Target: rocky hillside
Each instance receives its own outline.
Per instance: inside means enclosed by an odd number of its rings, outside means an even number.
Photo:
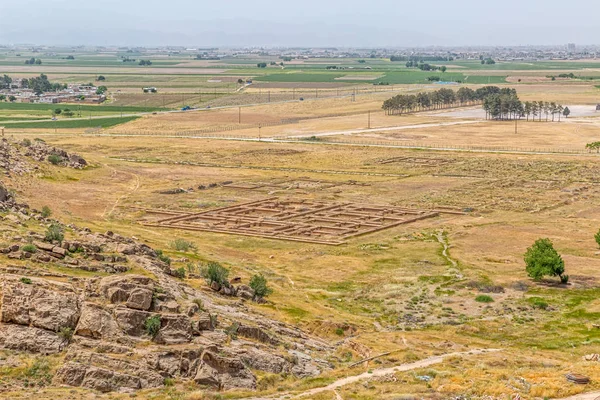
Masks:
[[[48,380],[48,386],[66,385],[93,389],[104,392],[162,387],[168,379],[188,380],[220,390],[236,388],[256,389],[257,373],[290,374],[299,377],[316,376],[331,367],[324,359],[332,349],[329,345],[304,333],[297,328],[266,318],[246,306],[252,297],[251,289],[244,285],[231,285],[227,292],[194,288],[184,282],[153,249],[133,238],[124,237],[112,232],[98,233],[72,225],[66,226],[16,201],[4,187],[0,185],[0,212],[4,243],[0,251],[1,291],[0,318],[0,347],[13,352],[36,355],[60,354],[60,363]],[[47,232],[61,232],[65,237],[58,240]]]
[[[4,170],[6,175],[14,174],[19,175],[31,172],[39,167],[33,162],[48,162],[57,165],[79,169],[87,166],[87,162],[81,157],[75,154],[70,154],[61,149],[47,145],[43,140],[39,139],[32,140],[24,139],[20,141],[13,139],[2,138],[0,142],[0,168]]]

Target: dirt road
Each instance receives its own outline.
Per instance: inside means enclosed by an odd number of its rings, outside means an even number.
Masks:
[[[457,352],[431,357],[411,363],[402,364],[387,368],[375,369],[370,372],[366,372],[361,374],[349,376],[341,378],[326,386],[311,389],[296,395],[289,393],[279,394],[274,397],[249,398],[244,400],[276,400],[294,398],[304,398],[308,396],[312,396],[316,394],[329,391],[334,392],[337,397],[340,396],[336,389],[359,381],[383,376],[397,372],[401,372],[426,367],[443,362],[445,358],[449,357],[477,355],[501,351],[501,349],[476,349],[466,352]]]

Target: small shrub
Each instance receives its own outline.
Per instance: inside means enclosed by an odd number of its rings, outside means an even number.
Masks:
[[[600,230],[598,230],[598,231],[594,236],[595,240],[599,247],[600,247]]]
[[[494,302],[494,300],[491,296],[485,295],[478,295],[475,299],[475,301],[483,303],[489,303]]]
[[[144,324],[144,328],[147,334],[151,336],[153,339],[159,332],[161,325],[160,315],[155,315],[150,317],[149,317],[145,320]]]
[[[58,242],[62,242],[64,238],[64,234],[63,230],[61,226],[57,224],[51,224],[47,229],[47,230],[45,234],[45,241],[49,242],[58,241]]]
[[[202,271],[202,275],[207,281],[210,285],[213,281],[219,284],[224,285],[228,283],[227,278],[229,274],[229,270],[218,263],[214,262],[209,262],[206,267]]]
[[[45,143],[45,141],[43,139],[39,138],[34,138],[34,141],[41,143]]]
[[[195,298],[193,301],[193,303],[197,305],[200,311],[203,311],[204,309],[203,303],[202,299],[198,298]]]
[[[30,253],[35,253],[37,252],[37,248],[35,245],[31,244],[28,244],[21,247],[21,249],[22,251]]]
[[[74,333],[72,328],[68,327],[62,327],[57,334],[60,338],[62,338],[64,342],[69,343],[71,342]]]
[[[225,333],[233,340],[237,339],[238,335],[239,323],[235,322],[234,323],[225,329]]]
[[[181,279],[185,278],[186,276],[186,271],[184,267],[181,267],[175,270],[175,276]]]
[[[217,327],[218,321],[218,315],[216,314],[209,314],[209,316],[212,328],[213,327]]]
[[[191,248],[191,250],[195,250],[197,249],[195,244],[184,239],[179,238],[170,243],[170,247],[174,249],[175,250],[183,252],[188,252]]]
[[[51,210],[48,206],[44,206],[41,211],[41,214],[43,218],[47,218],[51,216],[52,215],[52,211]]]
[[[549,305],[548,304],[545,300],[539,297],[532,297],[528,299],[528,301],[532,306],[532,307],[545,310],[547,309]]]
[[[567,284],[569,280],[569,275],[564,274],[560,276],[560,280],[562,284]]]
[[[162,250],[157,250],[155,251],[160,261],[161,261],[169,265],[171,264],[171,260],[169,256],[164,255]]]
[[[24,371],[24,375],[29,378],[35,379],[39,379],[45,381],[45,383],[49,383],[52,376],[50,372],[50,365],[47,359],[42,357],[40,357],[35,359],[33,363]]]
[[[19,280],[23,283],[26,284],[31,284],[32,282],[31,278],[23,277]]]
[[[345,335],[344,334],[344,330],[342,328],[338,327],[335,331],[336,335],[341,336]]]
[[[164,382],[164,386],[169,387],[170,387],[174,386],[175,380],[171,378],[165,378],[163,384]]]
[[[272,293],[272,289],[268,287],[267,283],[267,279],[261,274],[257,274],[252,277],[250,281],[249,286],[254,290],[256,297],[266,297]]]
[[[59,165],[61,162],[62,161],[60,156],[53,154],[48,156],[48,160],[51,164],[55,165]]]
[[[22,145],[26,147],[32,146],[31,145],[32,143],[30,139],[26,138],[24,140],[23,138]]]

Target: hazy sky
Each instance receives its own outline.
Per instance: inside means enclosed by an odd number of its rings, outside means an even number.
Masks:
[[[579,43],[592,44],[600,42],[598,23],[600,3],[592,0],[504,0],[500,1],[472,0],[294,0],[18,0],[0,0],[0,43],[129,45],[242,46],[376,46],[471,45],[510,45]]]

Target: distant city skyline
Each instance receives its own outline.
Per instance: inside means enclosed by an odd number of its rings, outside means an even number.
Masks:
[[[405,4],[388,0],[374,0],[368,3],[355,0],[325,2],[313,0],[305,0],[301,3],[276,2],[267,0],[214,2],[184,0],[171,3],[155,0],[97,0],[93,2],[75,2],[63,0],[23,0],[19,2],[1,2],[0,44],[33,43],[43,45],[87,45],[154,46],[177,45],[187,46],[308,47],[377,47],[565,45],[569,43],[580,45],[593,45],[597,37],[596,16],[600,10],[600,4],[577,0],[566,3],[558,0],[549,0],[544,3],[507,0],[500,5],[471,0],[450,2],[435,0]]]

